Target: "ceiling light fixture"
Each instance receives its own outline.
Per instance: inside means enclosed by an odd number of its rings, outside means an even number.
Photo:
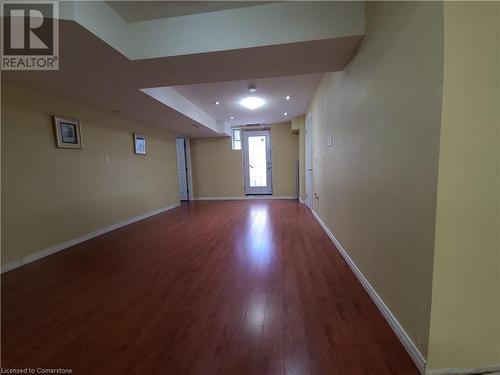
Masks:
[[[259,97],[252,96],[248,96],[240,100],[239,104],[251,110],[254,110],[264,105],[266,101]]]
[[[256,86],[254,85],[250,85],[248,91],[251,93],[253,93],[257,91]]]
[[[234,116],[231,116],[230,119],[233,120],[234,120]]]
[[[287,116],[289,114],[286,112],[285,111],[284,116]]]
[[[290,94],[289,96],[288,94],[285,98],[286,100],[290,100],[291,98]]]
[[[215,104],[218,105],[220,104],[220,101],[215,101]]]

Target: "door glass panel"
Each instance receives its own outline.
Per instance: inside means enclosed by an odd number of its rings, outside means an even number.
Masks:
[[[266,148],[266,138],[263,134],[259,136],[249,136],[248,139],[249,168],[249,181],[250,187],[263,187],[267,186],[267,171]]]

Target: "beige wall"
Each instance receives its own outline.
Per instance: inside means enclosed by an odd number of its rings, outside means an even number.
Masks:
[[[293,121],[297,124],[296,125],[299,131],[299,197],[302,202],[305,202],[306,195],[305,174],[305,115],[296,117]]]
[[[115,114],[98,110],[59,98],[40,94],[20,87],[2,84],[2,139],[2,264],[13,261],[18,261],[23,257],[52,246],[149,211],[178,203],[178,191],[175,146],[175,138],[170,133],[129,121]],[[53,123],[50,117],[54,114],[80,119],[82,127],[83,150],[61,149],[55,147]],[[140,156],[133,153],[132,132],[146,134],[148,143],[148,156]],[[105,155],[109,155],[111,161],[106,164]]]
[[[311,103],[313,130],[313,189],[320,197],[314,200],[314,209],[343,246],[425,357],[427,351],[430,320],[435,208],[441,111],[443,35],[442,3],[389,2],[385,3],[366,2],[366,35],[357,54],[344,71],[326,74]],[[334,147],[328,147],[328,137],[333,135]]]
[[[223,138],[195,138],[191,139],[191,153],[194,197],[235,197],[244,195],[243,185],[242,152],[231,149],[231,138],[225,137]]]
[[[284,123],[271,125],[272,155],[272,161],[273,195],[277,196],[294,197],[296,193],[296,163],[299,159],[299,135],[291,132],[291,123]]]
[[[462,3],[444,2],[444,83],[436,227],[432,308],[428,367],[432,369],[447,368],[481,368],[496,365],[500,368],[500,117],[500,105],[500,3]]]
[[[200,138],[191,140],[191,150],[193,177],[194,197],[244,197],[243,166],[242,151],[231,150],[231,138],[225,138]],[[284,123],[271,125],[272,156],[273,166],[273,196],[295,196],[295,161],[299,159],[298,135],[292,133],[290,123]]]

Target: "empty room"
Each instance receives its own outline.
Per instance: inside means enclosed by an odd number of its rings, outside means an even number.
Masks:
[[[1,370],[2,374],[318,375],[420,375],[500,374],[500,2],[450,1],[34,1],[6,0],[1,3]]]

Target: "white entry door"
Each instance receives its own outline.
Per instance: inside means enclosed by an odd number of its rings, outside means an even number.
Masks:
[[[313,207],[313,178],[312,174],[313,158],[312,133],[312,116],[313,115],[309,114],[306,119],[305,129],[306,129],[305,139],[306,147],[305,153],[306,165],[306,170],[305,174],[306,180],[306,204],[312,211]]]
[[[177,163],[178,170],[178,174],[179,192],[180,200],[188,200],[189,198],[188,194],[187,173],[186,153],[185,146],[185,138],[177,138],[176,141]]]
[[[260,194],[272,194],[272,172],[271,145],[270,130],[264,130],[260,131],[243,131],[244,175],[245,194],[249,195]]]

